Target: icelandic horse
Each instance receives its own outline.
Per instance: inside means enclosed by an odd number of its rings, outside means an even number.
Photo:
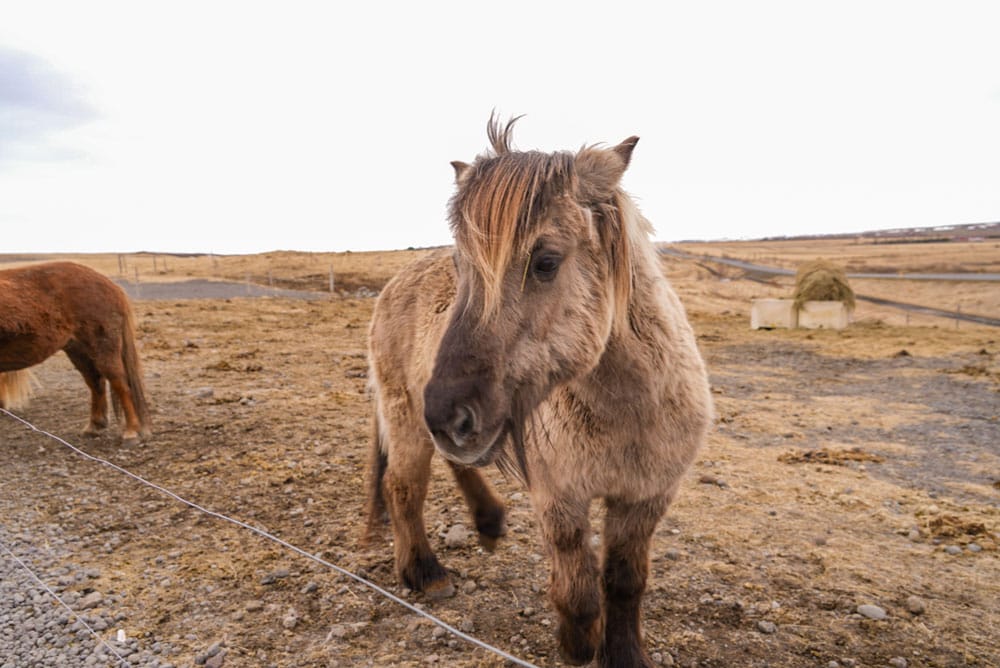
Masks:
[[[133,445],[150,435],[150,417],[135,340],[134,319],[127,296],[116,284],[96,271],[72,262],[49,262],[0,271],[0,407],[15,409],[25,404],[31,389],[30,367],[63,350],[83,377],[91,393],[90,416],[83,434],[96,435],[108,426],[107,386],[110,385],[115,413],[123,412],[125,419],[122,435],[122,444]]]
[[[400,582],[433,598],[453,594],[453,584],[427,542],[422,510],[435,448],[449,464],[468,505],[483,544],[490,548],[506,530],[504,506],[476,468],[494,462],[526,484],[551,565],[549,596],[560,618],[556,636],[564,660],[581,665],[596,657],[600,666],[650,666],[640,630],[640,602],[646,586],[651,537],[706,436],[714,414],[705,367],[682,305],[668,283],[649,237],[652,228],[619,184],[639,138],[631,137],[614,147],[586,146],[576,152],[517,151],[510,146],[514,118],[504,125],[491,116],[487,132],[492,149],[469,164],[454,161],[457,186],[448,208],[455,245],[421,258],[392,279],[378,298],[369,332],[370,381],[374,403],[374,433],[368,480],[368,536],[372,535],[387,510],[394,537],[395,569]],[[592,549],[589,507],[599,497],[605,506],[601,559]]]

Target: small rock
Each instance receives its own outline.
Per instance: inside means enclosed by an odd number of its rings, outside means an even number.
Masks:
[[[982,549],[982,547],[976,543],[969,543],[966,547],[967,550],[974,553],[979,553]]]
[[[721,488],[724,488],[728,486],[725,481],[713,475],[708,474],[704,474],[699,477],[698,483],[705,484],[715,485]]]
[[[918,615],[922,615],[926,610],[926,604],[922,599],[916,596],[909,596],[906,601],[906,608],[911,614]]]
[[[777,630],[776,625],[772,622],[766,620],[762,620],[757,623],[757,630],[765,634],[774,634]]]
[[[261,600],[253,600],[246,603],[245,608],[246,611],[251,612],[262,610],[264,606],[264,602]]]
[[[651,657],[655,664],[671,668],[676,665],[672,655],[668,653],[655,652]]]
[[[290,630],[294,629],[300,619],[296,611],[292,607],[288,612],[282,619],[282,624],[283,628]]]
[[[463,546],[468,540],[470,533],[468,529],[462,524],[455,524],[450,528],[445,536],[445,543],[447,548],[457,548]]]
[[[463,593],[467,594],[471,594],[476,591],[477,587],[477,583],[473,580],[466,580],[462,585],[462,589]]]
[[[903,657],[894,657],[889,660],[888,664],[894,668],[907,668],[908,664],[907,660]]]
[[[349,629],[347,625],[342,623],[339,623],[332,626],[327,636],[326,640],[328,641],[333,638],[339,639],[343,639],[347,637],[349,633]]]
[[[870,604],[864,604],[858,606],[856,610],[857,613],[867,618],[878,621],[879,620],[883,620],[887,618],[887,614],[885,610],[878,606]]]
[[[332,451],[332,447],[328,444],[318,445],[314,450],[314,454],[318,456],[324,456],[328,454]]]
[[[950,555],[957,555],[962,552],[962,548],[957,545],[950,545],[945,547],[944,551]]]
[[[370,622],[359,622],[350,624],[342,623],[334,624],[331,628],[326,638],[326,642],[332,639],[348,639],[356,636],[364,632],[370,624]],[[408,631],[411,632],[417,627],[415,625],[413,628],[409,628]]]
[[[676,549],[670,548],[665,551],[664,555],[667,559],[672,561],[676,561],[680,560],[681,556],[680,551]]]
[[[224,650],[209,658],[205,663],[205,668],[220,668],[223,666],[224,662],[227,652]]]
[[[301,590],[301,594],[307,594],[315,592],[318,590],[318,585],[315,581],[311,581],[305,585]]]
[[[98,591],[92,591],[81,598],[76,607],[80,610],[85,610],[93,608],[100,604],[103,599],[103,595]]]

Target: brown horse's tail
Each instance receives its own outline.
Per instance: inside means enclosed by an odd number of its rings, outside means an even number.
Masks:
[[[125,370],[129,390],[140,425],[140,435],[145,438],[149,436],[151,423],[149,407],[147,402],[142,374],[142,367],[136,346],[134,317],[131,309],[127,303],[124,310],[125,321],[122,333],[122,360]],[[117,414],[119,409],[115,401],[115,409]],[[113,400],[116,393],[111,393]]]
[[[387,454],[385,450],[383,440],[384,436],[380,424],[378,407],[376,404],[372,420],[372,430],[367,477],[367,501],[366,506],[367,520],[362,542],[367,543],[377,536],[386,514],[386,507],[383,489],[383,481],[387,466]]]
[[[28,368],[15,371],[0,372],[0,408],[16,410],[26,407],[33,392],[33,387],[37,382],[32,372]]]

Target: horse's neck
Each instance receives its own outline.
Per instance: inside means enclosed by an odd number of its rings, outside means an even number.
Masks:
[[[615,325],[607,342],[603,356],[595,369],[585,377],[577,381],[572,393],[595,407],[602,405],[611,413],[621,410],[631,412],[652,409],[658,406],[666,370],[664,366],[670,356],[671,339],[675,337],[679,305],[660,268],[652,246],[635,244],[632,260],[633,282],[626,322]]]

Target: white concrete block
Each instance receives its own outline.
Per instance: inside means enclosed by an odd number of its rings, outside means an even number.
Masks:
[[[751,307],[751,329],[772,328],[795,328],[797,324],[797,315],[793,307],[793,299],[772,299],[753,299]]]
[[[798,327],[816,329],[822,328],[833,329],[842,329],[847,327],[849,320],[849,313],[844,303],[839,301],[805,301],[798,314]]]

